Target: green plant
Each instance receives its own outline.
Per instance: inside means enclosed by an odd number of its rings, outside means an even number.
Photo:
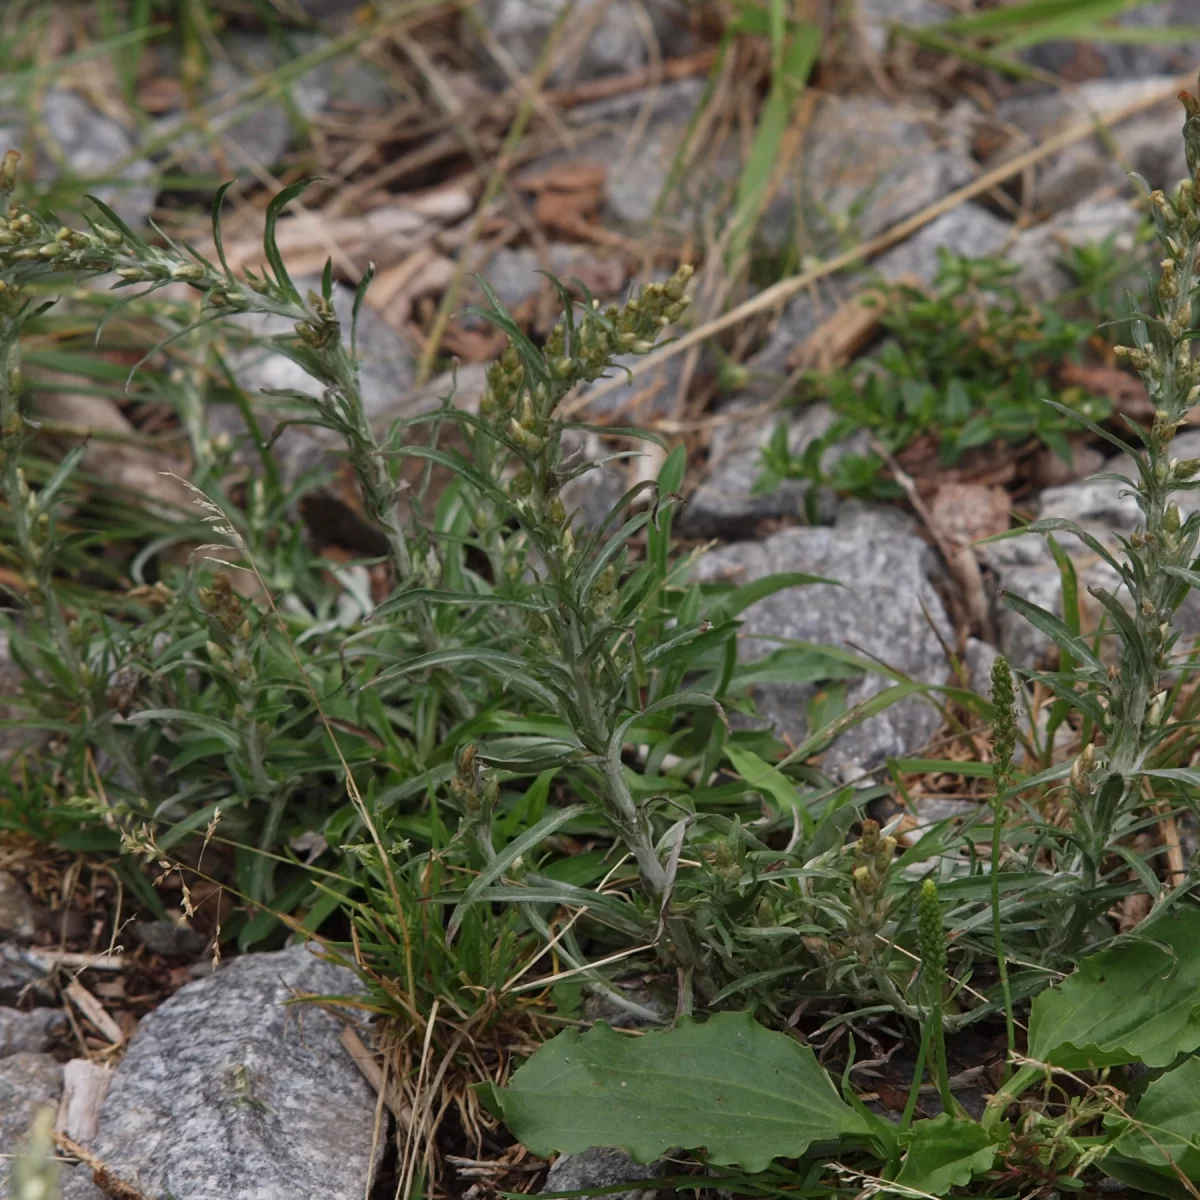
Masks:
[[[1001,851],[1003,842],[1006,792],[1013,779],[1013,758],[1017,742],[1017,708],[1012,676],[1007,660],[1002,655],[997,657],[992,672],[992,701],[995,712],[993,727],[993,776],[991,850],[989,869],[994,950],[1003,995],[1008,1055],[1010,1060],[1015,1052],[1015,1035],[1012,996],[1003,941],[1003,923],[1000,902]]]
[[[823,1110],[824,1126],[804,1131],[804,1154],[756,1106],[739,1100],[738,1146],[729,1145],[729,1114],[709,1096],[668,1108],[653,1088],[611,1100],[611,1122],[590,1106],[640,1065],[652,1064],[652,1080],[689,1072],[726,1082],[747,1074],[719,1019],[646,1035],[647,1048],[619,1042],[602,1029],[587,1036],[562,1035],[537,1052],[493,1100],[519,1135],[546,1149],[582,1149],[581,1126],[647,1159],[671,1144],[715,1149],[706,1161],[761,1172],[764,1190],[785,1177],[806,1188],[848,1179],[939,1196],[958,1186],[990,1194],[1084,1187],[1100,1170],[1153,1195],[1195,1195],[1199,1126],[1192,1097],[1199,1044],[1195,976],[1200,967],[1200,913],[1188,897],[1195,875],[1165,887],[1132,838],[1167,811],[1193,804],[1200,773],[1174,764],[1194,753],[1193,711],[1164,676],[1191,670],[1194,656],[1180,653],[1171,622],[1189,589],[1200,584],[1196,558],[1200,515],[1183,518],[1172,494],[1196,486],[1197,465],[1170,458],[1170,440],[1200,393],[1200,371],[1190,355],[1200,233],[1200,100],[1185,93],[1185,143],[1191,174],[1174,199],[1151,193],[1164,258],[1151,312],[1131,317],[1136,346],[1119,351],[1137,367],[1156,406],[1155,421],[1136,449],[1058,403],[1059,416],[1078,419],[1131,454],[1139,477],[1119,480],[1137,498],[1146,522],[1112,553],[1085,530],[1064,520],[1043,521],[1018,532],[1071,533],[1113,567],[1128,594],[1127,606],[1102,588],[1094,590],[1111,623],[1091,640],[1081,636],[1070,560],[1052,543],[1064,574],[1064,618],[1012,596],[1009,603],[1059,644],[1059,670],[1033,676],[1054,698],[1051,726],[1070,721],[1084,748],[1065,762],[1044,764],[1028,757],[1029,775],[1017,773],[1018,690],[1003,658],[993,672],[993,736],[987,872],[974,850],[980,818],[969,820],[954,847],[971,849],[970,866],[913,884],[901,872],[938,854],[948,844],[935,831],[897,860],[894,840],[866,821],[858,842],[831,850],[800,872],[808,912],[830,928],[835,913],[848,937],[812,940],[833,978],[838,972],[862,1005],[882,994],[894,1011],[923,1023],[912,1091],[899,1122],[869,1112],[849,1087],[853,1050],[843,1076],[843,1093],[864,1124],[848,1130],[849,1110]],[[1003,1079],[978,1121],[965,1117],[950,1088],[945,1035],[964,1022],[1003,1011],[1009,1052]],[[763,1063],[787,1061],[787,1081],[771,1076],[766,1109],[797,1088],[811,1105],[826,1094],[826,1083],[775,1050],[760,1032],[752,1042]],[[1114,903],[1142,890],[1150,895],[1150,914],[1131,935],[1116,937],[1107,916]],[[914,907],[920,1005],[903,995],[894,956],[912,944]],[[926,1057],[946,1112],[933,1119],[913,1119]],[[996,960],[1000,995],[984,996],[963,983],[984,950]],[[1063,824],[1055,823],[1022,799],[1053,788],[1067,792]],[[1018,1050],[1014,1005],[1032,996],[1024,1054]],[[1051,988],[1046,967],[1079,959],[1073,973]],[[571,1085],[550,1100],[543,1081],[566,1075]],[[1155,1072],[1147,1085],[1125,1071],[1133,1065]],[[1006,965],[1017,960],[1024,969],[1010,980]],[[891,924],[906,901],[910,920]]]
[[[1164,1065],[1195,1050],[1195,1029],[1183,1013],[1194,1008],[1194,974],[1200,965],[1197,912],[1190,910],[1161,918],[1109,950],[1081,962],[1078,972],[1034,1002],[1030,1023],[1030,1061],[991,1098],[980,1121],[950,1112],[900,1125],[869,1112],[843,1080],[844,1104],[804,1047],[755,1025],[746,1014],[723,1014],[631,1041],[600,1025],[587,1034],[563,1033],[539,1050],[504,1089],[484,1088],[485,1099],[536,1153],[576,1152],[598,1143],[621,1146],[640,1162],[651,1162],[673,1146],[696,1150],[709,1166],[736,1166],[771,1177],[770,1159],[793,1159],[772,1169],[798,1183],[849,1169],[933,1196],[974,1183],[986,1195],[1011,1185],[1081,1187],[1100,1170],[1161,1195],[1177,1195],[1168,1185],[1195,1179],[1194,1140],[1200,1129],[1194,1101],[1186,1098],[1198,1061],[1190,1056],[1147,1087],[1140,1101],[1102,1070],[1114,1064]],[[1018,1099],[1025,1102],[1025,1113],[1012,1123],[1006,1118]],[[1171,980],[1165,995],[1146,981],[1165,978]],[[1102,1072],[1089,1087],[1079,1073]],[[1062,1078],[1061,1101],[1047,1100]],[[1067,1090],[1084,1082],[1083,1095]]]
[[[786,425],[781,424],[763,452],[763,471],[755,489],[767,492],[787,478],[831,485],[838,491],[877,496],[898,495],[898,486],[888,479],[878,452],[843,454],[824,467],[826,452],[858,431],[868,431],[889,454],[900,454],[922,438],[936,445],[939,464],[952,465],[966,451],[997,440],[1014,444],[1035,437],[1069,462],[1070,448],[1065,435],[1073,426],[1062,405],[1096,422],[1108,417],[1109,401],[1074,390],[1057,391],[1053,378],[1056,366],[1077,359],[1091,332],[1091,322],[1063,317],[1054,306],[1027,306],[1012,282],[1018,268],[995,258],[972,259],[939,249],[939,267],[930,292],[908,285],[886,286],[879,300],[880,323],[889,336],[875,359],[844,371],[811,375],[806,384],[806,398],[827,400],[836,417],[831,427],[796,456],[788,448]],[[1062,403],[1053,408],[1044,402],[1055,397]]]
[[[275,223],[299,187],[284,190],[267,209],[263,272],[234,276],[223,257],[219,191],[212,210],[215,263],[169,240],[138,236],[103,205],[85,230],[15,206],[0,231],[4,372],[1,480],[13,533],[8,562],[24,583],[12,623],[28,725],[58,739],[53,767],[26,758],[5,823],[80,848],[132,852],[119,867],[144,903],[161,913],[163,902],[135,865],[137,856],[178,878],[183,909],[193,911],[186,879],[206,875],[247,903],[219,932],[245,949],[290,928],[314,931],[340,906],[355,920],[355,959],[372,980],[378,1007],[436,1035],[448,1055],[509,1027],[536,1028],[548,989],[585,984],[645,1020],[658,1014],[612,985],[612,963],[652,969],[661,995],[684,1010],[746,988],[776,1006],[783,976],[818,977],[849,907],[837,895],[849,877],[839,842],[870,791],[833,790],[809,767],[768,768],[778,750],[769,734],[731,734],[723,719],[753,681],[842,679],[867,667],[809,647],[785,647],[750,667],[736,663],[738,614],[773,591],[814,582],[803,574],[779,575],[741,587],[696,584],[671,549],[671,515],[682,481],[683,453],[670,454],[656,485],[639,484],[596,529],[576,525],[563,489],[596,465],[567,458],[559,403],[576,384],[600,377],[619,353],[644,353],[684,308],[687,270],[609,310],[563,291],[564,317],[537,347],[496,304],[486,314],[509,335],[509,348],[492,369],[478,415],[446,406],[379,434],[366,419],[358,386],[354,320],[343,341],[327,267],[320,291],[299,292],[274,244]],[[252,312],[288,319],[293,331],[269,342],[321,383],[321,394],[279,393],[288,418],[337,433],[385,552],[390,596],[377,604],[319,565],[301,538],[277,532],[295,495],[282,489],[252,408],[234,393],[262,455],[263,474],[239,495],[226,487],[227,450],[209,435],[204,415],[214,385],[196,366],[170,383],[205,491],[196,494],[204,517],[148,543],[134,579],[93,596],[62,578],[81,546],[67,494],[86,509],[78,449],[46,472],[23,400],[22,341],[51,317],[50,300],[79,278],[110,273],[135,294],[107,311],[109,329],[130,312],[147,322],[151,346],[212,353],[224,317]],[[915,689],[907,684],[816,726],[800,758]],[[560,835],[607,845],[615,838],[636,869],[604,865],[604,851],[573,857],[551,844]],[[214,570],[205,550],[173,563],[166,551],[217,536],[240,569]],[[763,838],[795,828],[786,871],[767,874],[780,857]],[[415,460],[426,471],[403,511],[398,502],[404,465]],[[152,306],[162,288],[185,283],[197,302]],[[522,979],[548,948],[562,970]],[[887,999],[901,999],[890,965],[876,972]],[[858,985],[846,961],[833,974],[839,988]],[[437,496],[429,487],[434,467],[451,477]],[[714,781],[726,758],[739,773]],[[471,1001],[449,1000],[467,980]],[[818,877],[815,906],[802,895]]]
[[[1050,534],[1067,531],[1095,550],[1114,571],[1128,597],[1128,606],[1106,588],[1090,589],[1107,614],[1118,649],[1117,660],[1107,664],[1066,621],[1018,597],[1008,597],[1010,605],[1053,638],[1061,654],[1060,671],[1042,677],[1051,690],[1084,718],[1081,728],[1082,751],[1072,766],[1070,775],[1071,873],[1082,881],[1060,944],[1068,954],[1090,940],[1090,926],[1109,905],[1100,883],[1129,867],[1119,848],[1123,840],[1146,822],[1147,797],[1156,793],[1173,805],[1187,803],[1198,777],[1189,769],[1176,766],[1186,722],[1177,723],[1169,705],[1174,693],[1162,683],[1168,672],[1191,667],[1190,654],[1179,652],[1179,637],[1171,625],[1189,590],[1200,582],[1194,563],[1200,520],[1194,513],[1185,520],[1173,495],[1192,488],[1199,463],[1177,461],[1170,456],[1171,441],[1200,394],[1200,371],[1190,353],[1193,306],[1197,291],[1195,256],[1200,246],[1200,216],[1194,204],[1194,181],[1184,180],[1174,200],[1154,191],[1150,196],[1163,258],[1150,314],[1130,314],[1135,345],[1115,349],[1139,371],[1156,410],[1150,430],[1134,429],[1142,445],[1134,446],[1076,413],[1090,430],[1131,455],[1138,478],[1117,477],[1141,508],[1145,524],[1122,540],[1120,558],[1075,523],[1059,520],[1036,521],[1028,530]],[[1190,170],[1200,171],[1200,107],[1186,92],[1184,139]]]

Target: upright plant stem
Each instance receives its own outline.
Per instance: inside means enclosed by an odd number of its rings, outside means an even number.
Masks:
[[[992,921],[995,954],[1004,1003],[1006,1031],[1007,1053],[1002,1079],[1007,1082],[1015,1052],[1015,1027],[1012,998],[1004,946],[1001,916],[999,876],[1001,843],[1003,834],[1003,792],[998,791],[992,805],[993,811],[990,870]]]
[[[1007,1080],[1015,1050],[1015,1031],[1012,999],[1004,947],[1000,905],[999,873],[1007,793],[1012,774],[1012,766],[1017,737],[1016,696],[1010,667],[1004,656],[998,656],[992,670],[992,700],[995,710],[993,729],[993,754],[994,792],[991,800],[992,822],[990,869],[990,886],[994,947],[1004,1002],[1007,1040],[1007,1052],[1003,1079]]]

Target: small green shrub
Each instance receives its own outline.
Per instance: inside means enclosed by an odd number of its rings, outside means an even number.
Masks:
[[[900,454],[918,442],[930,441],[940,466],[954,465],[966,451],[998,441],[1014,445],[1035,438],[1069,463],[1072,459],[1067,434],[1077,428],[1070,415],[1044,402],[1051,400],[1096,423],[1108,419],[1112,408],[1108,398],[1057,385],[1056,372],[1063,364],[1079,361],[1094,328],[1094,319],[1062,314],[1082,307],[1086,313],[1111,313],[1114,293],[1133,271],[1132,256],[1117,255],[1110,246],[1074,248],[1062,262],[1077,286],[1054,305],[1028,305],[1013,282],[1019,269],[999,258],[967,258],[939,248],[939,268],[929,291],[907,285],[886,285],[876,301],[887,337],[877,356],[844,370],[808,375],[801,399],[827,401],[836,416],[832,426],[797,455],[789,450],[786,425],[782,423],[764,451],[757,491],[771,491],[787,478],[825,484],[842,493],[881,497],[900,495],[878,452],[841,454],[823,467],[826,451],[862,431],[869,432],[889,455]]]

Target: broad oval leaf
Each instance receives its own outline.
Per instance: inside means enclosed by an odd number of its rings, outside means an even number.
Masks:
[[[1072,1071],[1141,1061],[1151,1067],[1166,1067],[1180,1054],[1200,1048],[1200,912],[1192,910],[1171,914],[1140,928],[1136,936],[1105,951],[1082,959],[1073,975],[1034,999],[1029,1026],[1029,1055],[1033,1059]]]
[[[915,1122],[907,1136],[907,1151],[896,1183],[934,1196],[948,1196],[951,1188],[967,1185],[975,1175],[991,1169],[997,1147],[988,1133],[977,1121],[954,1118],[944,1113],[932,1119]]]
[[[708,1162],[759,1172],[775,1157],[800,1157],[812,1143],[869,1133],[864,1119],[843,1101],[810,1049],[784,1034],[765,1029],[745,1013],[717,1013],[702,1024],[685,1018],[670,1030],[628,1039],[601,1022],[584,1034],[572,1029],[556,1036],[515,1073],[509,1086],[493,1094],[512,1133],[537,1156],[580,1152],[598,1146],[620,1147],[640,1163],[651,1163],[672,1148],[706,1149]]]
[[[1200,1179],[1200,1058],[1193,1057],[1148,1085],[1132,1119],[1114,1114],[1105,1118],[1105,1125],[1115,1137],[1114,1148],[1119,1154],[1176,1178],[1173,1167],[1177,1167],[1191,1180]]]

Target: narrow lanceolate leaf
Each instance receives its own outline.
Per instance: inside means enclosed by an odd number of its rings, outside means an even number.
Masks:
[[[1004,592],[1004,599],[1008,606],[1025,618],[1038,629],[1045,634],[1062,650],[1067,653],[1077,662],[1084,663],[1097,671],[1103,671],[1104,667],[1085,641],[1074,633],[1059,617],[1011,592]]]
[[[1029,1057],[1070,1071],[1139,1062],[1152,1067],[1168,1066],[1178,1055],[1200,1048],[1200,911],[1174,913],[1139,928],[1136,936],[1100,953],[1082,959],[1076,971],[1058,986],[1040,994],[1033,1003],[1029,1029]]]
[[[670,1149],[705,1150],[708,1163],[759,1171],[777,1157],[799,1158],[812,1143],[867,1133],[866,1121],[843,1101],[810,1049],[785,1034],[769,1031],[745,1013],[719,1013],[700,1024],[685,1018],[670,1030],[627,1039],[601,1022],[585,1034],[569,1029],[542,1047],[515,1073],[509,1086],[492,1093],[514,1135],[535,1154],[575,1153],[598,1146],[620,1147],[641,1163],[650,1163]]]
[[[287,270],[277,245],[275,233],[278,220],[284,208],[310,187],[314,180],[305,179],[296,182],[281,190],[269,203],[266,212],[264,230],[264,253],[273,272],[277,283],[293,300],[299,302],[301,298],[293,283]]]
[[[835,580],[802,572],[783,572],[762,577],[719,597],[706,608],[704,615],[713,622],[734,617],[755,603],[782,590],[814,584],[842,585]]]
[[[736,770],[750,787],[773,799],[781,812],[798,811],[804,823],[806,831],[811,834],[814,827],[812,815],[800,797],[795,783],[781,772],[748,750],[732,744],[725,747],[725,753]]]
[[[533,849],[557,829],[585,811],[585,806],[575,805],[552,813],[512,842],[497,854],[488,865],[470,884],[452,913],[447,928],[447,938],[454,937],[469,907],[478,901],[480,894],[505,873],[516,860]]]

